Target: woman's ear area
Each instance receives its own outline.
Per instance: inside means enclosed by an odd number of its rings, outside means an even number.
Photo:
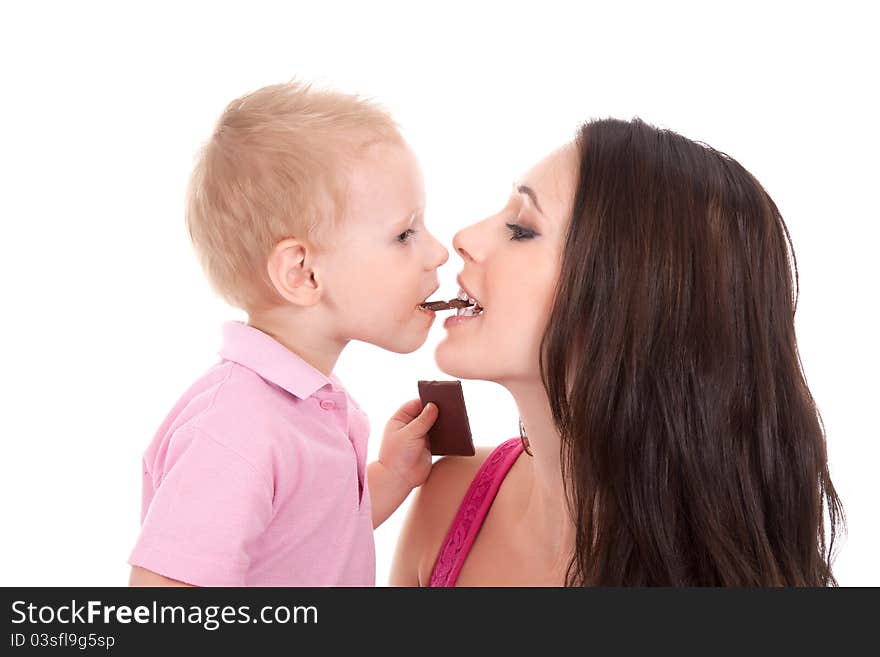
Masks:
[[[320,300],[323,290],[313,266],[314,247],[296,238],[285,238],[274,246],[267,260],[267,272],[270,280],[277,293],[285,300],[295,305],[306,307],[315,305]]]

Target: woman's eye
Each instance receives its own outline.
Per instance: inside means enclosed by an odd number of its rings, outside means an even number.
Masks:
[[[533,231],[517,224],[506,223],[506,227],[511,231],[511,235],[510,239],[514,241],[520,241],[534,238],[537,234]]]
[[[399,243],[407,243],[409,240],[416,232],[414,229],[408,229],[397,236],[396,239]]]

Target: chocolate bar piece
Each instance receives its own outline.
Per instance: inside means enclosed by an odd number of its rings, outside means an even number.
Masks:
[[[469,301],[456,298],[448,301],[440,301],[428,302],[420,304],[420,307],[426,310],[433,311],[452,309],[465,308],[474,305]]]
[[[423,405],[432,402],[437,405],[439,412],[438,417],[428,434],[431,453],[435,455],[450,455],[473,456],[475,453],[460,381],[418,381],[419,394]]]

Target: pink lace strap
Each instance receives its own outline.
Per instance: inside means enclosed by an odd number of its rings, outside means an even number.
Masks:
[[[449,587],[453,586],[499,489],[508,471],[523,450],[521,439],[517,437],[504,442],[494,449],[481,466],[469,487],[441,547],[431,575],[429,587]]]

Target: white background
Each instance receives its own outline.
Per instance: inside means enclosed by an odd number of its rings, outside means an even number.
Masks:
[[[593,117],[638,117],[727,151],[756,175],[775,199],[788,223],[800,265],[799,344],[807,378],[825,420],[832,475],[848,514],[849,532],[835,569],[844,585],[880,585],[878,502],[878,350],[877,346],[878,128],[876,23],[861,5],[834,2],[834,11],[813,6],[734,3],[566,3],[540,2],[503,4],[351,3],[177,3],[174,8],[149,4],[5,3],[0,11],[0,121],[2,333],[0,496],[2,531],[0,585],[119,585],[127,581],[126,559],[139,529],[141,453],[178,395],[215,360],[221,321],[241,316],[215,299],[196,264],[183,227],[183,192],[194,154],[228,100],[258,87],[299,76],[375,97],[391,109],[420,156],[426,176],[429,226],[448,246],[455,231],[500,207],[513,180],[538,158],[572,136],[579,122]],[[344,352],[336,371],[369,414],[373,425],[372,458],[385,420],[401,402],[415,396],[417,379],[444,378],[431,357],[443,331],[437,322],[423,350],[404,357],[355,343]],[[476,443],[490,446],[516,434],[516,411],[506,390],[485,382],[464,382]],[[385,583],[404,507],[376,532],[379,584]],[[441,272],[441,293],[453,294],[461,261],[453,256]]]

